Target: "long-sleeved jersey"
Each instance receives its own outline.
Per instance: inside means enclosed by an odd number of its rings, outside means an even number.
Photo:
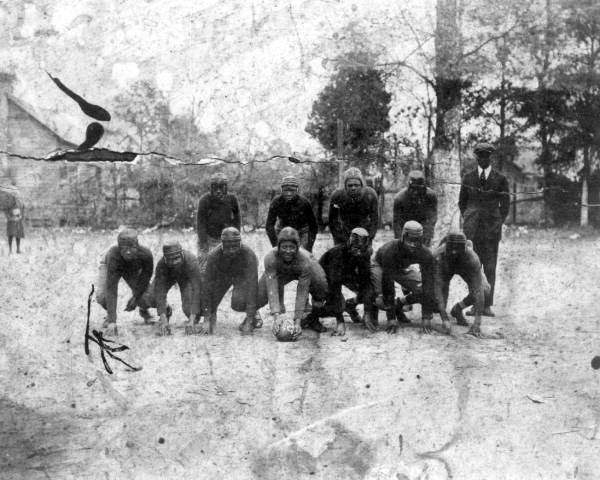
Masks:
[[[424,195],[412,195],[408,187],[401,190],[396,196],[394,200],[393,211],[393,221],[394,237],[398,239],[401,237],[402,229],[403,225],[408,221],[418,221],[423,227],[423,235],[424,243],[429,244],[433,238],[434,230],[437,219],[437,197],[433,189],[427,188]]]
[[[357,227],[361,227],[367,230],[369,234],[369,239],[372,241],[375,236],[377,231],[379,218],[377,194],[373,188],[366,186],[363,189],[362,195],[358,198],[354,199],[342,188],[335,190],[331,197],[330,201],[328,218],[329,220],[329,228],[336,243],[345,243],[348,239],[352,230]]]
[[[197,228],[198,242],[201,248],[208,244],[208,237],[215,239],[219,239],[223,229],[227,227],[234,227],[240,230],[241,226],[240,210],[237,199],[234,195],[228,194],[221,200],[210,193],[206,193],[200,198],[197,213]]]
[[[203,298],[201,272],[197,257],[191,252],[184,250],[183,255],[184,258],[182,263],[176,266],[169,266],[163,257],[157,264],[155,272],[154,286],[154,290],[157,312],[160,315],[166,313],[167,301],[168,290],[177,283],[181,292],[186,288],[191,287],[191,295],[190,315],[199,315],[202,311],[202,296]]]
[[[246,291],[246,314],[253,319],[257,309],[256,303],[258,283],[258,260],[255,254],[250,247],[242,243],[240,250],[236,255],[230,257],[223,254],[222,248],[215,248],[209,253],[206,266],[204,290],[206,294],[207,308],[209,314],[216,312],[218,305],[214,304],[217,297],[217,291],[222,290],[221,285],[234,285],[234,288],[244,288]]]
[[[279,284],[283,285],[293,280],[298,281],[295,305],[295,318],[301,318],[305,310],[311,285],[311,278],[316,273],[325,277],[320,266],[317,261],[313,259],[307,251],[299,249],[295,260],[289,263],[283,261],[278,254],[278,249],[274,248],[264,257],[264,262],[268,301],[271,313],[280,313],[281,309],[279,298]],[[322,294],[323,300],[326,294],[326,290]]]
[[[442,316],[445,315],[445,311],[450,281],[454,275],[458,275],[464,280],[468,287],[469,293],[473,298],[474,306],[476,312],[482,312],[484,308],[485,298],[485,281],[481,262],[468,241],[464,254],[452,262],[446,254],[446,243],[443,242],[434,252],[434,291],[436,306]]]
[[[272,246],[277,246],[277,234],[274,226],[279,218],[279,227],[283,228],[288,226],[292,227],[298,231],[304,227],[308,227],[310,239],[309,249],[311,248],[318,231],[318,226],[310,202],[304,197],[300,195],[296,195],[291,201],[285,201],[282,195],[277,195],[271,202],[268,213],[266,223],[266,231]]]
[[[107,270],[106,279],[106,286],[105,290],[107,317],[108,322],[116,322],[116,310],[118,290],[118,285],[120,278],[124,278],[132,288],[132,294],[136,299],[140,299],[146,290],[152,276],[153,268],[153,257],[151,252],[148,248],[138,245],[135,256],[131,261],[125,261],[121,255],[118,246],[114,246],[110,248],[105,257],[105,261]]]
[[[409,251],[403,244],[399,239],[389,241],[379,248],[373,257],[371,264],[371,277],[376,296],[384,293],[383,288],[384,278],[392,279],[397,276],[401,276],[407,269],[411,265],[417,264],[420,266],[423,295],[422,311],[424,316],[431,315],[434,305],[434,283],[433,274],[434,260],[432,252],[429,248],[422,246],[414,252]]]

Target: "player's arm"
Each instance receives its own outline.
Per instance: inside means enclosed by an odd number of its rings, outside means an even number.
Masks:
[[[372,241],[376,234],[379,223],[379,216],[378,199],[376,193],[370,192],[372,193],[371,197],[369,201],[369,214],[370,222],[368,230],[369,232],[369,237]]]
[[[251,318],[254,318],[257,310],[258,275],[258,260],[255,253],[251,251],[246,251],[245,267],[243,272],[244,278],[244,283],[247,289],[246,311],[246,315]]]
[[[275,247],[277,244],[277,235],[275,230],[275,226],[277,218],[277,211],[276,198],[271,203],[268,212],[267,216],[265,229],[270,242],[272,247]]]
[[[404,209],[402,199],[398,194],[394,200],[393,209],[393,224],[394,238],[398,239],[402,237],[401,236],[402,228],[405,222],[404,213]]]
[[[308,243],[309,250],[312,250],[318,231],[318,226],[316,218],[310,202],[307,200],[305,203],[305,217],[306,217],[309,229],[309,245]]]
[[[271,315],[277,315],[280,313],[279,292],[278,275],[277,275],[275,254],[271,251],[266,256],[264,260],[265,274],[268,298]]]
[[[206,196],[202,196],[199,202],[198,206],[196,222],[196,228],[198,239],[198,246],[199,250],[204,250],[208,243],[207,225],[206,224],[207,220],[208,206],[208,199]]]
[[[509,187],[507,179],[504,177],[501,182],[500,189],[500,200],[499,198],[500,206],[500,212],[503,223],[506,219],[510,210],[510,202]]]

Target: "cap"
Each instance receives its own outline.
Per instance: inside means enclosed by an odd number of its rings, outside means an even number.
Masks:
[[[228,180],[226,175],[222,173],[215,173],[215,174],[211,176],[210,181],[211,185],[218,184],[227,184]]]
[[[351,235],[355,235],[361,237],[368,237],[369,235],[366,229],[365,229],[361,227],[356,227],[351,231]]]
[[[297,188],[299,187],[299,183],[297,179],[293,176],[287,176],[283,178],[281,183],[281,187],[288,186],[292,186]]]
[[[297,230],[291,227],[284,227],[279,233],[277,239],[279,244],[284,241],[289,241],[294,242],[299,247],[300,241],[299,234]]]
[[[423,233],[423,229],[422,225],[418,222],[414,221],[408,221],[403,225],[402,236],[407,235],[414,238],[422,237]]]
[[[464,233],[460,231],[451,231],[447,236],[447,241],[448,243],[459,244],[466,244],[467,239]]]
[[[138,237],[137,232],[133,229],[127,228],[118,233],[117,242],[119,246],[138,246]]]
[[[495,147],[492,144],[483,142],[481,143],[476,144],[473,150],[475,154],[482,152],[486,152],[491,153],[495,151]]]
[[[224,229],[223,229],[221,233],[221,241],[228,241],[232,242],[237,241],[241,241],[241,237],[240,233],[238,229],[234,227],[228,227]]]
[[[178,255],[182,253],[183,251],[182,247],[180,243],[176,241],[172,241],[174,242],[169,242],[164,244],[163,247],[163,255],[166,257],[170,257]]]

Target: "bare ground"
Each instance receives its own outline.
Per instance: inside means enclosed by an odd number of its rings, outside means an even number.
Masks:
[[[176,307],[174,336],[161,339],[135,315],[123,312],[127,289],[121,286],[120,340],[132,349],[123,356],[144,369],[134,374],[113,361],[114,375],[105,373],[96,347],[88,360],[83,351],[86,300],[100,254],[112,244],[114,233],[43,231],[34,231],[24,242],[25,255],[0,256],[0,470],[2,479],[324,478],[377,479],[596,479],[600,470],[600,373],[589,366],[593,355],[600,355],[600,317],[595,306],[598,297],[600,241],[594,234],[571,240],[567,231],[509,231],[501,246],[495,319],[484,319],[485,340],[464,335],[467,328],[454,326],[453,336],[422,335],[415,324],[390,337],[383,331],[372,335],[359,325],[349,325],[347,340],[306,331],[298,343],[284,344],[275,341],[264,309],[265,327],[250,337],[241,337],[236,328],[242,317],[222,305],[215,337],[184,336],[177,292],[170,294]],[[195,244],[192,232],[143,235],[143,240],[157,255],[162,239],[181,237],[189,248]],[[262,234],[248,236],[262,258],[269,243]],[[458,279],[451,289],[451,302],[465,293]],[[99,327],[104,313],[94,304],[92,322]],[[317,255],[331,244],[326,236],[317,242]],[[418,311],[408,314],[416,324]],[[288,287],[287,302],[293,299]]]

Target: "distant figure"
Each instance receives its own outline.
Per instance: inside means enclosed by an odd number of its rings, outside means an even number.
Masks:
[[[241,231],[241,223],[240,212],[237,198],[233,195],[228,193],[228,180],[225,175],[220,173],[212,176],[210,180],[210,192],[205,194],[200,198],[198,206],[197,215],[198,257],[203,270],[205,266],[207,257],[210,250],[221,244],[221,234],[224,229],[228,227],[233,227]]]
[[[293,175],[283,178],[281,185],[281,194],[276,196],[272,200],[270,205],[266,222],[266,231],[272,247],[277,246],[277,237],[282,228],[289,226],[297,230],[300,236],[301,247],[312,253],[312,248],[315,241],[318,230],[317,222],[309,200],[298,193],[299,182]]]
[[[433,189],[427,187],[425,183],[425,179],[422,171],[414,170],[409,173],[408,180],[408,186],[400,191],[396,196],[394,200],[393,211],[393,226],[395,238],[400,238],[403,226],[406,222],[411,220],[419,222],[423,227],[423,245],[430,246],[433,237],[435,225],[437,220],[437,198]]]
[[[346,244],[353,229],[359,227],[364,228],[369,233],[369,243],[371,244],[377,231],[379,217],[378,208],[378,200],[376,192],[367,185],[359,168],[351,167],[344,172],[344,184],[334,191],[331,197],[328,216],[329,226],[335,244]]]
[[[510,204],[508,181],[504,175],[492,169],[490,155],[496,149],[488,143],[479,143],[474,149],[478,165],[476,169],[468,173],[463,177],[459,196],[459,206],[463,219],[463,229],[467,239],[472,241],[474,250],[483,265],[484,271],[491,288],[491,292],[482,314],[486,316],[495,316],[490,307],[493,305],[496,267],[499,243],[501,239],[502,226],[509,212]],[[466,315],[474,315],[472,308]]]
[[[12,253],[12,243],[14,237],[16,244],[16,253],[21,254],[20,243],[22,238],[24,238],[23,215],[23,203],[16,199],[14,205],[5,211],[7,219],[7,233],[9,249],[9,253]]]

